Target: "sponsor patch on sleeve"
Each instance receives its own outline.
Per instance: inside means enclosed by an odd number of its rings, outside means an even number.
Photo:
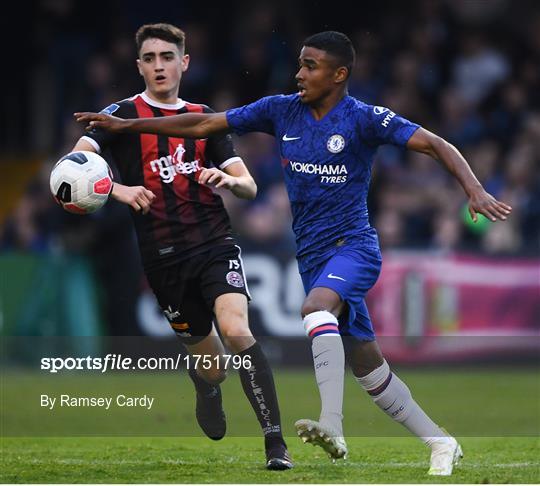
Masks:
[[[120,108],[121,107],[117,104],[112,104],[100,111],[100,113],[105,114],[111,115],[112,114]]]

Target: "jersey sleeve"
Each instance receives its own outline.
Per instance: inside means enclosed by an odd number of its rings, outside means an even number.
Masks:
[[[116,137],[117,134],[99,128],[95,128],[86,134],[81,138],[91,144],[98,153],[101,153],[108,148]],[[122,109],[121,103],[113,103],[99,112],[105,114],[118,116],[122,118]]]
[[[365,105],[364,109],[361,110],[359,119],[360,129],[367,143],[373,145],[391,144],[404,147],[412,135],[420,126],[396,114],[388,108],[379,106]]]
[[[275,121],[278,110],[277,96],[268,96],[260,99],[250,104],[237,108],[231,109],[226,112],[227,121],[229,126],[236,134],[241,135],[251,132],[263,132],[271,135],[275,135]]]
[[[207,141],[205,153],[206,159],[211,161],[216,167],[223,169],[233,163],[242,161],[235,151],[231,135],[229,134],[222,134],[224,135],[210,136]],[[204,113],[214,113],[214,110],[204,105],[203,110]]]

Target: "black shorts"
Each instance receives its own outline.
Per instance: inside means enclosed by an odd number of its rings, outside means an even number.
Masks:
[[[210,333],[214,316],[213,310],[215,301],[218,296],[229,293],[240,293],[250,298],[241,257],[241,248],[236,245],[220,245],[189,259],[146,274],[147,278],[162,310],[176,334],[187,344],[194,344],[200,341]]]

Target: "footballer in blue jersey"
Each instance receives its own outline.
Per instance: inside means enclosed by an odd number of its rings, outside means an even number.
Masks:
[[[369,225],[367,201],[373,158],[379,145],[389,143],[404,147],[419,126],[398,116],[387,108],[367,105],[352,97],[346,95],[325,115],[319,120],[314,117],[308,105],[303,102],[299,93],[287,96],[269,96],[249,105],[227,111],[227,121],[237,134],[259,131],[274,135],[279,145],[286,185],[291,205],[299,266],[301,274],[325,261],[338,250],[335,243],[344,239],[348,245],[374,248],[378,246],[375,232]]]
[[[339,316],[339,333],[372,342],[375,336],[364,299],[366,293],[375,283],[380,270],[381,260],[376,232],[369,224],[367,201],[373,158],[379,145],[386,143],[404,146],[419,127],[386,108],[368,105],[346,95],[320,120],[316,119],[299,94],[287,96],[280,95],[263,98],[249,105],[227,111],[227,121],[237,134],[259,131],[274,135],[279,144],[285,180],[293,217],[293,229],[296,237],[298,265],[307,295],[314,288],[328,288],[333,290],[349,308]],[[327,333],[335,332],[330,328]]]
[[[76,113],[76,120],[89,123],[88,129],[99,127],[115,132],[157,133],[170,136],[204,138],[216,133],[233,131],[239,134],[258,131],[274,135],[280,146],[285,180],[291,204],[299,268],[307,295],[301,310],[305,330],[311,341],[315,372],[321,399],[320,420],[301,419],[295,424],[299,436],[305,441],[321,446],[333,460],[347,456],[347,448],[342,429],[342,410],[345,355],[358,383],[385,413],[423,441],[431,450],[429,475],[448,476],[462,456],[462,450],[457,441],[431,420],[413,398],[407,385],[391,370],[377,343],[364,298],[379,276],[381,259],[376,232],[369,226],[367,199],[373,157],[379,145],[388,143],[426,154],[439,161],[457,178],[469,199],[469,213],[476,223],[478,212],[493,221],[506,219],[512,208],[486,192],[472,172],[467,162],[455,147],[431,132],[397,115],[389,108],[367,105],[347,95],[347,83],[354,63],[355,51],[349,38],[342,33],[330,31],[316,34],[303,41],[297,74],[298,92],[292,95],[265,97],[249,105],[214,114],[185,114],[160,118],[127,120],[103,114]],[[205,183],[219,186],[226,177],[218,172]]]

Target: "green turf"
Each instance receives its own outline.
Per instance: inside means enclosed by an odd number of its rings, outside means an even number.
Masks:
[[[287,483],[421,483],[426,482],[449,483],[536,483],[540,478],[538,455],[538,443],[534,438],[461,439],[466,456],[451,478],[435,478],[427,476],[428,460],[427,450],[413,438],[357,438],[349,439],[350,454],[347,460],[334,465],[320,451],[293,438],[289,439],[290,449],[297,466],[291,471],[269,472],[264,469],[260,438],[226,438],[217,444],[202,438],[10,438],[3,441],[1,481],[13,483],[85,483],[114,483],[118,482],[137,483]]]
[[[194,400],[190,382],[177,374],[73,374],[56,375],[3,371],[1,383],[1,481],[17,483],[54,482],[215,483],[364,483],[435,482],[427,473],[429,452],[418,440],[411,438],[381,412],[348,376],[345,400],[345,426],[350,452],[348,460],[334,465],[316,448],[302,444],[295,436],[287,439],[297,467],[292,471],[270,473],[263,468],[264,456],[256,422],[233,372],[222,388],[229,426],[227,438],[216,443],[202,437],[193,417]],[[428,371],[400,370],[400,376],[408,383],[417,399],[434,418],[459,438],[465,453],[465,459],[451,478],[435,479],[437,483],[466,483],[489,482],[536,483],[540,481],[540,444],[538,439],[540,423],[540,383],[537,370],[530,368]],[[312,371],[276,372],[276,378],[286,436],[294,435],[293,422],[299,418],[316,418],[319,402]],[[66,393],[82,396],[112,396],[119,393],[156,396],[153,410],[115,409],[108,410],[82,409],[47,410],[39,406],[39,396],[44,393],[51,395]],[[79,434],[87,437],[52,437]]]

